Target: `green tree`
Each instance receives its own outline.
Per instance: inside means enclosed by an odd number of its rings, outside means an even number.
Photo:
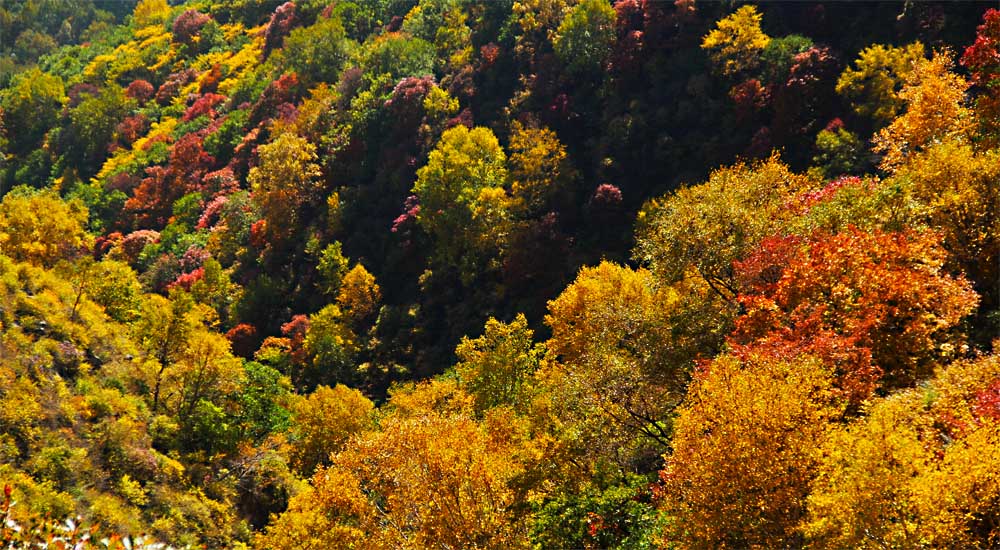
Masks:
[[[0,106],[3,110],[4,127],[18,130],[9,134],[9,151],[17,155],[24,155],[37,146],[47,131],[55,125],[64,101],[64,86],[61,78],[43,72],[35,67],[15,76],[9,87],[0,93]]]
[[[561,61],[566,64],[569,71],[573,73],[594,74],[601,71],[610,54],[615,38],[615,11],[607,0],[583,0],[569,11],[557,29],[553,42],[554,50]]]
[[[483,335],[475,339],[463,337],[455,352],[459,360],[455,368],[466,390],[475,399],[475,409],[480,414],[487,409],[502,405],[510,406],[518,410],[524,410],[530,399],[531,377],[537,369],[544,354],[544,347],[533,343],[532,339],[533,333],[528,327],[526,317],[520,313],[511,323],[503,323],[492,318],[487,321]]]
[[[501,247],[506,236],[508,212],[505,185],[507,178],[506,157],[494,134],[488,128],[478,127],[470,129],[460,125],[444,131],[435,149],[430,153],[427,164],[418,171],[413,191],[421,201],[417,221],[436,241],[436,256],[443,265],[459,265],[464,278],[471,279],[481,266],[481,258],[491,256]]]
[[[320,17],[314,25],[295,29],[284,39],[282,54],[290,69],[294,70],[298,77],[305,83],[328,82],[336,82],[341,69],[353,53],[354,44],[347,37],[339,17],[332,16],[328,18]]]

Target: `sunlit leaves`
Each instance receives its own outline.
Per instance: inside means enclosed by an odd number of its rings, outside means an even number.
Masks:
[[[713,62],[721,73],[728,76],[734,76],[752,69],[759,63],[759,56],[771,39],[759,28],[762,16],[753,5],[744,5],[733,13],[717,22],[716,28],[704,37],[701,47],[709,51]]]
[[[903,162],[907,156],[946,138],[963,139],[971,128],[971,112],[965,105],[965,94],[968,84],[961,76],[952,72],[952,61],[947,53],[937,52],[931,60],[920,59],[906,77],[904,86],[897,96],[906,103],[906,111],[888,126],[880,131],[874,139],[874,151],[885,154],[881,164],[884,169],[893,169]]]
[[[22,188],[6,195],[0,205],[0,252],[18,260],[48,267],[54,266],[57,261],[72,259],[86,252],[92,244],[92,238],[84,229],[87,219],[87,209],[77,201],[67,203],[60,199],[56,193],[49,191],[36,192]]]
[[[828,421],[839,413],[831,391],[831,373],[816,359],[806,356],[778,359],[752,356],[742,360],[723,355],[701,369],[675,422],[673,450],[662,473],[663,493],[662,506],[667,515],[667,540],[679,542],[682,547],[754,547],[769,548],[802,545],[797,524],[805,514],[809,486],[821,455],[817,443],[822,442]]]
[[[862,116],[872,118],[880,127],[892,121],[904,106],[904,101],[899,95],[905,80],[918,63],[924,59],[924,46],[918,41],[904,47],[894,47],[875,44],[861,51],[853,66],[844,70],[837,83],[836,92],[850,100],[856,113]]]
[[[265,223],[262,236],[277,247],[284,244],[294,231],[300,219],[299,208],[307,202],[315,198],[320,186],[318,178],[320,174],[315,145],[291,133],[282,133],[272,143],[259,147],[260,164],[249,172],[248,181],[252,187],[254,204],[258,207]]]

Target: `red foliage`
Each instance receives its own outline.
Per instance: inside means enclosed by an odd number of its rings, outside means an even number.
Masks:
[[[139,102],[140,105],[145,104],[148,100],[152,99],[155,93],[155,89],[151,83],[142,79],[138,79],[131,82],[127,87],[125,91],[126,96]]]
[[[409,135],[413,133],[421,121],[424,115],[423,102],[427,95],[435,85],[434,77],[430,76],[405,77],[395,87],[390,97],[385,103],[393,123],[393,127],[397,129],[396,134],[400,136]]]
[[[261,251],[266,248],[268,244],[267,233],[267,225],[266,220],[260,219],[253,223],[250,228],[250,244]]]
[[[788,201],[787,208],[796,210],[802,213],[808,212],[810,208],[831,198],[841,189],[849,187],[862,187],[872,185],[871,182],[867,182],[856,176],[843,176],[828,183],[821,189],[814,191],[809,191],[795,197]]]
[[[188,193],[200,190],[200,184],[205,173],[215,162],[214,158],[203,150],[203,139],[197,134],[188,134],[177,140],[172,149],[167,167],[154,166],[146,169],[147,176],[140,184],[131,198],[126,201],[125,211],[133,215],[136,225],[150,227],[163,227],[171,216],[173,202]]]
[[[641,64],[641,58],[644,45],[645,9],[640,0],[620,0],[613,5],[616,12],[616,39],[611,58],[611,68],[622,76],[637,77]]]
[[[209,202],[206,206],[196,225],[196,230],[207,229],[214,226],[218,221],[224,207],[228,202],[228,197],[224,195],[220,195]]]
[[[734,86],[729,93],[730,97],[734,102],[736,106],[736,116],[739,121],[744,122],[750,120],[759,112],[767,106],[770,100],[770,91],[757,79],[750,79]]]
[[[219,170],[207,173],[202,180],[201,191],[207,197],[217,198],[238,191],[240,187],[239,182],[232,170],[228,166]]]
[[[214,93],[217,91],[219,83],[223,80],[223,76],[220,63],[219,65],[218,63],[213,65],[211,69],[202,78],[199,90],[202,94]]]
[[[595,190],[591,200],[593,207],[601,209],[611,209],[620,207],[622,203],[622,194],[619,188],[611,184],[605,183],[598,186]]]
[[[193,42],[194,37],[199,33],[203,26],[211,20],[211,17],[194,9],[189,9],[176,18],[172,28],[174,41],[179,43],[191,45]]]
[[[829,112],[829,108],[836,100],[834,84],[840,73],[840,62],[827,47],[813,47],[794,56],[787,81],[775,91],[774,97],[775,119],[774,128],[784,141],[812,130],[822,112]]]
[[[99,259],[108,253],[113,248],[121,243],[123,239],[123,235],[119,232],[115,231],[105,236],[100,236],[95,239],[94,250],[94,255],[95,259]]]
[[[179,261],[179,268],[185,271],[193,271],[202,267],[205,261],[211,257],[209,253],[201,247],[197,245],[192,245],[184,252]]]
[[[306,350],[304,348],[304,341],[310,326],[309,318],[305,315],[294,315],[290,321],[282,325],[281,329],[283,336],[289,339],[291,351],[291,355],[293,362],[300,365],[304,364],[308,358]]]
[[[480,48],[480,57],[482,61],[481,69],[490,67],[495,64],[500,54],[500,49],[498,45],[492,42],[484,45]]]
[[[985,12],[982,24],[977,27],[977,35],[974,43],[967,48],[960,59],[960,63],[970,70],[972,83],[979,86],[993,86],[1000,77],[1000,11],[992,8]]]
[[[87,83],[78,83],[69,87],[66,93],[69,100],[67,106],[72,109],[77,106],[86,99],[85,95],[87,96],[96,97],[100,95],[100,89],[95,85]]]
[[[271,119],[279,109],[282,104],[295,104],[300,90],[299,80],[296,74],[293,72],[284,74],[267,86],[252,108],[249,117],[249,123],[251,127],[256,126],[262,122]]]
[[[130,145],[136,140],[146,134],[150,126],[149,121],[144,114],[138,114],[126,118],[120,122],[116,128],[116,133],[119,137],[119,141],[124,145]]]
[[[994,420],[1000,420],[1000,379],[994,381],[987,387],[976,394],[973,409],[977,416],[982,417],[988,417]]]
[[[257,329],[252,325],[245,323],[240,323],[228,331],[225,336],[231,342],[232,352],[237,355],[246,359],[251,359],[254,353],[260,345],[260,340]]]
[[[281,47],[283,43],[284,38],[289,34],[296,22],[296,7],[294,2],[289,1],[279,6],[272,15],[268,24],[264,32],[265,40],[263,55],[265,59],[269,56],[272,51]]]
[[[180,274],[174,281],[167,285],[167,291],[180,288],[186,291],[190,291],[192,285],[204,277],[204,268],[198,268],[191,272]]]
[[[199,97],[185,112],[183,116],[183,121],[189,121],[204,115],[214,119],[216,116],[215,107],[227,100],[227,96],[211,93],[206,93]]]
[[[872,390],[880,368],[886,373],[886,383],[908,383],[941,354],[940,346],[950,340],[950,330],[974,309],[978,298],[964,278],[951,276],[941,270],[946,255],[935,234],[929,232],[867,233],[852,227],[847,232],[831,235],[820,234],[805,240],[794,238],[773,238],[764,240],[753,255],[733,265],[742,288],[738,300],[744,313],[737,319],[731,343],[738,346],[779,345],[813,350],[835,362],[844,384],[841,388],[855,399],[863,398]]]
[[[197,76],[197,72],[193,69],[189,68],[179,72],[170,74],[160,87],[155,96],[157,103],[162,106],[167,106],[178,93],[182,87],[194,81]]]
[[[126,235],[121,241],[121,249],[126,261],[133,264],[137,261],[140,254],[147,245],[158,242],[160,237],[159,232],[151,230],[139,230]]]

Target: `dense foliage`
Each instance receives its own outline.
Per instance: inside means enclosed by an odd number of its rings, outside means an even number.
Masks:
[[[4,548],[570,548],[995,547],[1000,540],[1000,363],[994,341],[1000,333],[1000,13],[977,4],[882,3],[860,10],[848,3],[698,3],[693,0],[187,0],[20,0],[0,5],[0,487],[0,545]]]

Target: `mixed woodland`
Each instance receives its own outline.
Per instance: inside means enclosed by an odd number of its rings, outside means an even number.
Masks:
[[[4,0],[0,10],[0,548],[171,548],[310,549],[994,548],[1000,545],[1000,267],[1000,13],[992,3],[700,2],[693,0]]]

